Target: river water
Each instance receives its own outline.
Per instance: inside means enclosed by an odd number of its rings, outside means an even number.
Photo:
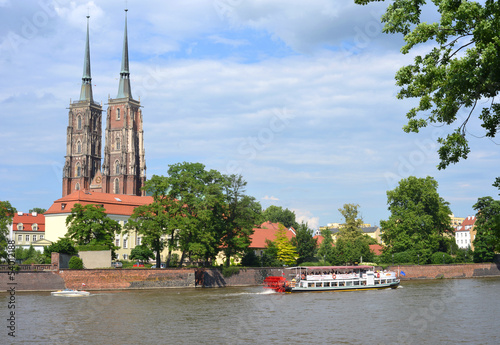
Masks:
[[[15,338],[8,335],[9,296],[4,293],[0,294],[0,313],[3,323],[0,344],[250,344],[385,344],[389,343],[408,344],[500,344],[500,332],[497,319],[500,315],[500,278],[406,281],[396,290],[280,294],[258,287],[207,289],[172,289],[100,292],[85,298],[51,297],[49,293],[15,293]]]

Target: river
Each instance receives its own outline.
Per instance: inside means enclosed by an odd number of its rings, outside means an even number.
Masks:
[[[0,344],[259,344],[385,344],[389,343],[408,344],[500,344],[500,333],[497,319],[500,313],[500,278],[406,281],[397,289],[368,291],[280,294],[258,287],[208,289],[171,289],[100,292],[85,298],[51,297],[48,292],[32,293],[15,293],[15,338],[8,335],[8,327],[1,327]],[[4,325],[8,326],[10,296],[2,292],[0,314]]]

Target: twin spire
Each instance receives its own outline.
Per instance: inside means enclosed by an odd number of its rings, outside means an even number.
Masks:
[[[128,9],[125,9],[125,24],[124,37],[121,68],[120,75],[119,88],[117,98],[132,98],[130,83],[130,78],[128,52],[127,22],[127,13]],[[89,101],[93,102],[92,83],[90,61],[89,29],[89,17],[87,14],[87,29],[83,71],[81,92],[79,101]]]

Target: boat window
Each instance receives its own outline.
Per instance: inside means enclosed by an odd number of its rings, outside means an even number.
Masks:
[[[314,283],[308,283],[308,287],[313,287],[314,285]]]
[[[347,281],[346,284],[346,286],[352,286],[352,282],[351,281]]]
[[[324,287],[330,287],[330,282],[324,282]]]
[[[375,285],[379,285],[380,284],[380,280],[375,280]]]
[[[354,285],[359,285],[359,281],[354,281]]]
[[[316,287],[322,287],[322,283],[321,282],[317,282],[316,285]]]
[[[382,281],[381,279],[381,284],[385,284],[386,282],[386,281],[384,278]]]
[[[346,284],[343,282],[339,282],[339,286],[343,286]]]

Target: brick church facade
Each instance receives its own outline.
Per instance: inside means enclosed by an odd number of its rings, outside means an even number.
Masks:
[[[140,101],[133,99],[131,90],[128,51],[127,20],[125,9],[125,24],[121,71],[117,97],[113,99],[109,98],[108,103],[105,134],[104,157],[103,162],[101,157],[102,145],[102,106],[93,100],[90,60],[89,29],[89,16],[87,16],[87,30],[81,91],[79,100],[72,102],[69,107],[65,164],[63,170],[63,180],[62,197],[79,190],[140,196],[145,194],[142,189],[146,178],[145,152],[143,138],[143,121]]]

